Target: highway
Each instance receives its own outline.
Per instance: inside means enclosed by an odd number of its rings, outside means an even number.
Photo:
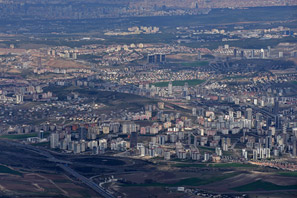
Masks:
[[[106,190],[102,187],[98,185],[89,179],[81,175],[69,167],[65,165],[61,164],[58,164],[59,167],[63,169],[63,170],[67,172],[78,179],[91,188],[105,198],[114,198],[114,197],[110,192]]]
[[[7,142],[10,144],[15,146],[22,147],[22,148],[27,150],[38,154],[43,156],[47,158],[47,160],[55,163],[72,164],[72,162],[67,161],[58,159],[56,158],[47,151],[42,148],[37,148],[31,145],[24,144],[20,144],[15,142]]]
[[[62,168],[64,171],[70,174],[88,186],[103,197],[106,198],[114,198],[114,196],[108,191],[104,188],[98,185],[91,180],[81,175],[74,170],[69,167],[68,168],[68,164],[72,164],[71,162],[63,160],[60,160],[54,157],[54,156],[44,149],[40,148],[37,148],[31,145],[22,144],[15,142],[11,141],[7,141],[7,143],[11,145],[11,146],[20,147],[27,150],[38,154],[47,158],[48,161],[56,163],[58,167]]]
[[[238,139],[231,147],[231,150],[235,150],[234,149],[236,145],[239,141]]]
[[[250,104],[247,105],[254,110],[263,114],[272,117],[270,118],[274,118],[276,116],[274,114],[262,108],[260,108],[254,105]]]
[[[209,77],[206,81],[199,85],[199,87],[203,87],[207,85],[205,84],[208,84],[209,81],[213,79],[211,77],[213,76],[209,76]]]

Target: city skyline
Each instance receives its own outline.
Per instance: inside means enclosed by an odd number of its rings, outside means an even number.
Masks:
[[[79,1],[1,0],[0,8],[0,197],[62,197],[149,198],[153,197],[188,198],[214,197],[227,198],[283,197],[292,198],[297,196],[297,2],[292,0],[242,1],[226,0],[218,1],[190,0],[182,1],[174,0],[150,1],[122,0],[100,1],[93,0]]]

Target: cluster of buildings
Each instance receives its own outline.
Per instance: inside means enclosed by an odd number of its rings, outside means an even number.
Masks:
[[[121,32],[119,31],[115,32],[111,31],[113,32],[108,32],[104,33],[104,35],[111,36],[124,36],[128,35],[143,34],[155,34],[159,32],[159,27],[154,27],[150,26],[148,27],[144,26],[140,26],[140,27],[135,26],[133,27],[128,28],[128,32]]]
[[[197,53],[200,51],[207,52],[211,52],[207,49],[195,49],[179,45],[157,44],[132,43],[129,45],[88,45],[77,48],[71,48],[62,46],[49,49],[47,54],[43,56],[58,57],[68,60],[77,60],[77,62],[83,62],[84,64],[102,67],[103,66],[112,66],[116,65],[125,64],[135,61],[140,61],[147,57],[149,63],[164,63],[166,60],[166,54],[183,53]]]
[[[227,162],[232,161],[251,162],[293,170],[297,168],[285,161],[296,157],[297,129],[296,88],[293,82],[297,82],[297,73],[290,64],[283,66],[281,60],[296,57],[296,45],[284,43],[273,48],[257,49],[243,49],[236,47],[231,47],[227,44],[214,50],[187,47],[176,44],[151,44],[134,43],[127,45],[87,45],[75,48],[61,46],[28,50],[18,50],[13,47],[3,50],[4,56],[0,57],[1,64],[5,64],[5,72],[1,72],[0,89],[0,120],[1,133],[12,134],[25,134],[36,133],[36,137],[28,137],[27,142],[32,143],[49,141],[49,148],[76,154],[111,154],[138,158],[170,160],[174,159],[207,162]],[[136,97],[143,96],[152,101],[131,109],[125,107],[109,110],[110,105],[116,105],[118,97],[117,93],[132,94]],[[218,34],[240,36],[234,32],[242,33],[243,39],[246,32],[242,30],[227,32],[217,29],[198,31],[179,27],[180,34],[205,35],[214,36]],[[277,59],[277,65],[269,66],[269,71],[256,70],[258,65],[253,62],[245,63],[246,59],[264,60]],[[289,36],[294,36],[290,29],[279,27],[274,29],[260,31],[262,36],[267,33],[277,35],[284,31]],[[159,32],[158,28],[140,27],[132,27],[128,32]],[[12,68],[22,72],[29,68],[33,73],[24,73],[22,78],[11,75]],[[178,64],[184,56],[191,57],[194,62]],[[108,92],[106,98],[98,100],[96,92]],[[50,64],[63,64],[65,68],[51,67]],[[126,66],[137,59],[139,64]],[[211,58],[205,58],[201,55],[207,55]],[[173,59],[176,65],[169,63]],[[203,59],[205,65],[199,65]],[[252,35],[259,31],[251,31]]]
[[[11,103],[12,104],[21,104],[25,101],[23,100],[30,101],[43,101],[54,100],[57,98],[53,97],[52,92],[48,91],[49,92],[44,92],[41,86],[37,85],[38,86],[28,85],[23,86],[21,87],[14,87],[13,89],[9,89],[12,87],[7,87],[0,90],[0,103],[3,104]]]
[[[252,159],[254,160],[272,158],[278,158],[282,156],[296,156],[296,142],[295,138],[296,124],[295,110],[296,99],[287,97],[266,97],[230,95],[228,101],[236,106],[228,107],[229,106],[200,107],[191,108],[191,119],[186,119],[178,114],[169,114],[163,113],[164,109],[171,107],[161,102],[144,112],[132,113],[128,113],[126,119],[133,121],[151,120],[155,122],[147,126],[141,126],[137,124],[117,124],[116,126],[105,123],[98,127],[98,132],[102,127],[102,134],[129,134],[136,133],[139,135],[154,135],[149,144],[141,143],[137,143],[137,149],[141,156],[149,156],[153,157],[160,156],[168,158],[169,154],[183,159],[188,158],[197,159],[201,160],[212,159],[211,152],[209,158],[194,147],[205,146],[210,147],[215,149],[214,159],[218,161],[218,156],[222,156],[222,151],[228,151],[232,146],[233,136],[237,137],[241,144],[245,145],[245,149],[242,150],[242,158],[246,160]],[[110,146],[112,141],[117,145],[126,145],[126,149],[131,148],[128,143],[123,143],[127,140],[118,139],[118,141],[112,140],[108,141],[108,148],[118,148],[123,146]],[[180,88],[174,86],[170,83],[165,89],[172,96],[179,93]],[[201,90],[198,90],[201,95],[192,95],[192,99],[199,98],[206,98]],[[210,102],[218,102],[226,100],[221,96],[220,98],[210,98]],[[191,94],[191,88],[185,86],[181,89],[187,94]],[[218,87],[209,87],[207,94],[212,91],[219,90]],[[188,135],[193,133],[194,140],[189,140]],[[162,145],[174,148],[172,150],[162,148]],[[279,93],[274,91],[270,90],[269,93]],[[186,148],[192,145],[193,149]]]
[[[222,42],[228,44],[228,42],[239,43],[244,40],[248,40],[249,41],[254,42],[254,46],[257,46],[256,40],[265,41],[269,42],[273,39],[285,39],[292,38],[296,37],[297,33],[295,33],[293,29],[286,27],[280,26],[272,28],[258,29],[252,29],[246,25],[240,26],[234,26],[233,29],[228,28],[222,29],[218,29],[214,28],[210,29],[209,27],[205,28],[197,26],[198,27],[192,26],[191,27],[185,26],[181,26],[176,28],[177,42],[180,43],[200,43],[202,44],[206,42]],[[222,50],[223,48],[218,49]]]
[[[137,156],[147,158],[161,157],[167,160],[174,158],[206,162],[211,161],[215,162],[240,160],[257,162],[271,158],[278,159],[285,157],[296,157],[297,129],[296,121],[285,122],[276,115],[274,120],[268,117],[267,120],[263,119],[265,116],[259,112],[255,114],[252,108],[247,108],[245,111],[239,110],[235,112],[224,108],[192,109],[192,115],[189,117],[182,116],[178,113],[172,113],[168,114],[163,112],[164,104],[159,103],[158,106],[152,105],[148,106],[143,118],[137,113],[130,117],[131,121],[107,122],[85,126],[75,126],[62,128],[51,134],[50,139],[51,147],[71,152],[77,153],[90,152],[94,154],[109,152],[122,152],[129,151],[131,156]],[[240,150],[241,158],[227,158],[223,156],[228,152],[236,150],[236,143],[245,148]],[[139,120],[154,120],[153,125],[143,126],[140,124],[135,124]],[[150,141],[141,141],[142,137],[146,137],[146,135],[150,135]],[[106,138],[98,138],[102,134],[106,135]],[[274,112],[278,106],[274,105]],[[151,114],[155,114],[154,118]]]
[[[238,58],[245,59],[281,59],[287,57],[297,57],[297,49],[292,50],[282,49],[284,48],[278,49],[272,49],[269,45],[267,49],[242,49],[234,47],[230,47],[226,44],[227,45],[221,46],[216,50],[214,50],[214,52],[217,56],[226,57]]]

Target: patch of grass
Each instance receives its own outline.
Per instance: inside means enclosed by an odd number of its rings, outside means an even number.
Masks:
[[[17,140],[24,139],[32,137],[36,137],[39,135],[36,133],[27,133],[29,134],[24,134],[8,135],[4,135],[0,136],[0,139],[6,139]],[[49,132],[45,132],[44,135],[44,137],[48,137],[50,133]]]
[[[237,47],[245,49],[252,49],[252,48],[256,49],[267,48],[267,46],[275,47],[276,46],[280,43],[285,42],[296,43],[296,39],[292,37],[285,37],[287,38],[275,39],[270,39],[262,40],[255,38],[251,38],[243,39],[232,41],[228,41],[228,44],[231,46]],[[183,43],[181,44],[188,47],[197,48],[201,48],[216,49],[220,46],[221,46],[227,43],[226,42],[220,41],[209,41],[205,42],[195,42],[187,43]],[[211,59],[211,57],[209,56],[202,56],[203,58],[207,58]]]
[[[169,184],[156,182],[152,182],[140,184],[125,184],[122,186],[143,186],[141,187],[156,186],[165,187],[165,186],[169,187],[188,186],[199,186],[208,184],[226,179],[237,175],[239,173],[227,173],[229,174],[224,174],[224,175],[207,178],[200,178],[194,177],[196,178],[191,178],[183,179],[175,183]]]
[[[37,133],[28,133],[30,134],[25,134],[9,135],[4,135],[0,136],[1,139],[9,139],[13,140],[24,139],[31,137],[37,137]]]
[[[215,164],[211,164],[210,166],[219,168],[223,168],[236,167],[234,168],[239,167],[248,167],[246,168],[251,167],[256,167],[256,165],[250,164],[233,163],[217,163]]]
[[[252,191],[265,191],[280,190],[284,190],[297,189],[297,185],[282,186],[260,180],[258,180],[258,181],[244,185],[237,187],[231,189],[239,192]]]
[[[213,148],[202,146],[198,146],[198,149],[204,151],[213,151],[211,152],[215,151],[215,148]]]
[[[246,76],[229,76],[231,77],[227,77],[223,78],[223,80],[236,79],[244,79],[248,77]]]
[[[188,67],[199,67],[206,66],[210,63],[207,61],[195,61],[197,62],[192,62],[182,63],[181,66]]]
[[[195,79],[193,80],[188,80],[176,81],[172,81],[172,85],[175,86],[184,86],[185,83],[188,83],[189,86],[195,86],[200,84],[204,82],[204,80]],[[160,82],[152,84],[155,85],[157,87],[164,87],[168,86],[169,82]]]
[[[292,84],[297,85],[297,81],[293,81]]]
[[[6,173],[14,175],[20,175],[21,177],[22,173],[19,172],[11,169],[5,166],[1,165],[0,166],[0,173]]]
[[[278,174],[278,175],[292,177],[297,177],[297,172],[281,172],[276,174]]]
[[[256,165],[250,164],[233,163],[200,163],[198,164],[194,163],[192,164],[188,163],[178,163],[171,166],[178,167],[198,167],[219,168],[237,168],[244,167],[242,168],[256,167]]]
[[[208,165],[206,164],[195,164],[181,163],[177,163],[179,164],[175,164],[171,166],[178,167],[205,167]]]
[[[61,100],[66,100],[68,94],[72,92],[77,92],[79,93],[81,97],[85,97],[89,100],[85,103],[96,101],[94,102],[101,103],[105,105],[106,105],[106,109],[129,108],[130,110],[135,109],[139,109],[143,107],[143,105],[150,103],[151,104],[154,100],[136,95],[132,94],[115,92],[109,91],[101,91],[94,89],[75,87],[71,86],[72,87],[63,86],[65,87],[52,86],[50,86],[43,89],[46,91],[51,91]]]

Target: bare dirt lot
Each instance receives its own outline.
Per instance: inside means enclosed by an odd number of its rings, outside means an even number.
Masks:
[[[64,175],[45,174],[33,173],[23,173],[22,176],[7,174],[0,174],[0,196],[9,195],[27,197],[98,197],[97,195],[86,187],[77,182],[73,183],[70,178]]]
[[[61,68],[65,69],[70,68],[89,68],[85,65],[83,65],[73,61],[64,60],[60,59],[50,59],[49,61],[44,64],[48,66],[48,67],[57,68]]]

